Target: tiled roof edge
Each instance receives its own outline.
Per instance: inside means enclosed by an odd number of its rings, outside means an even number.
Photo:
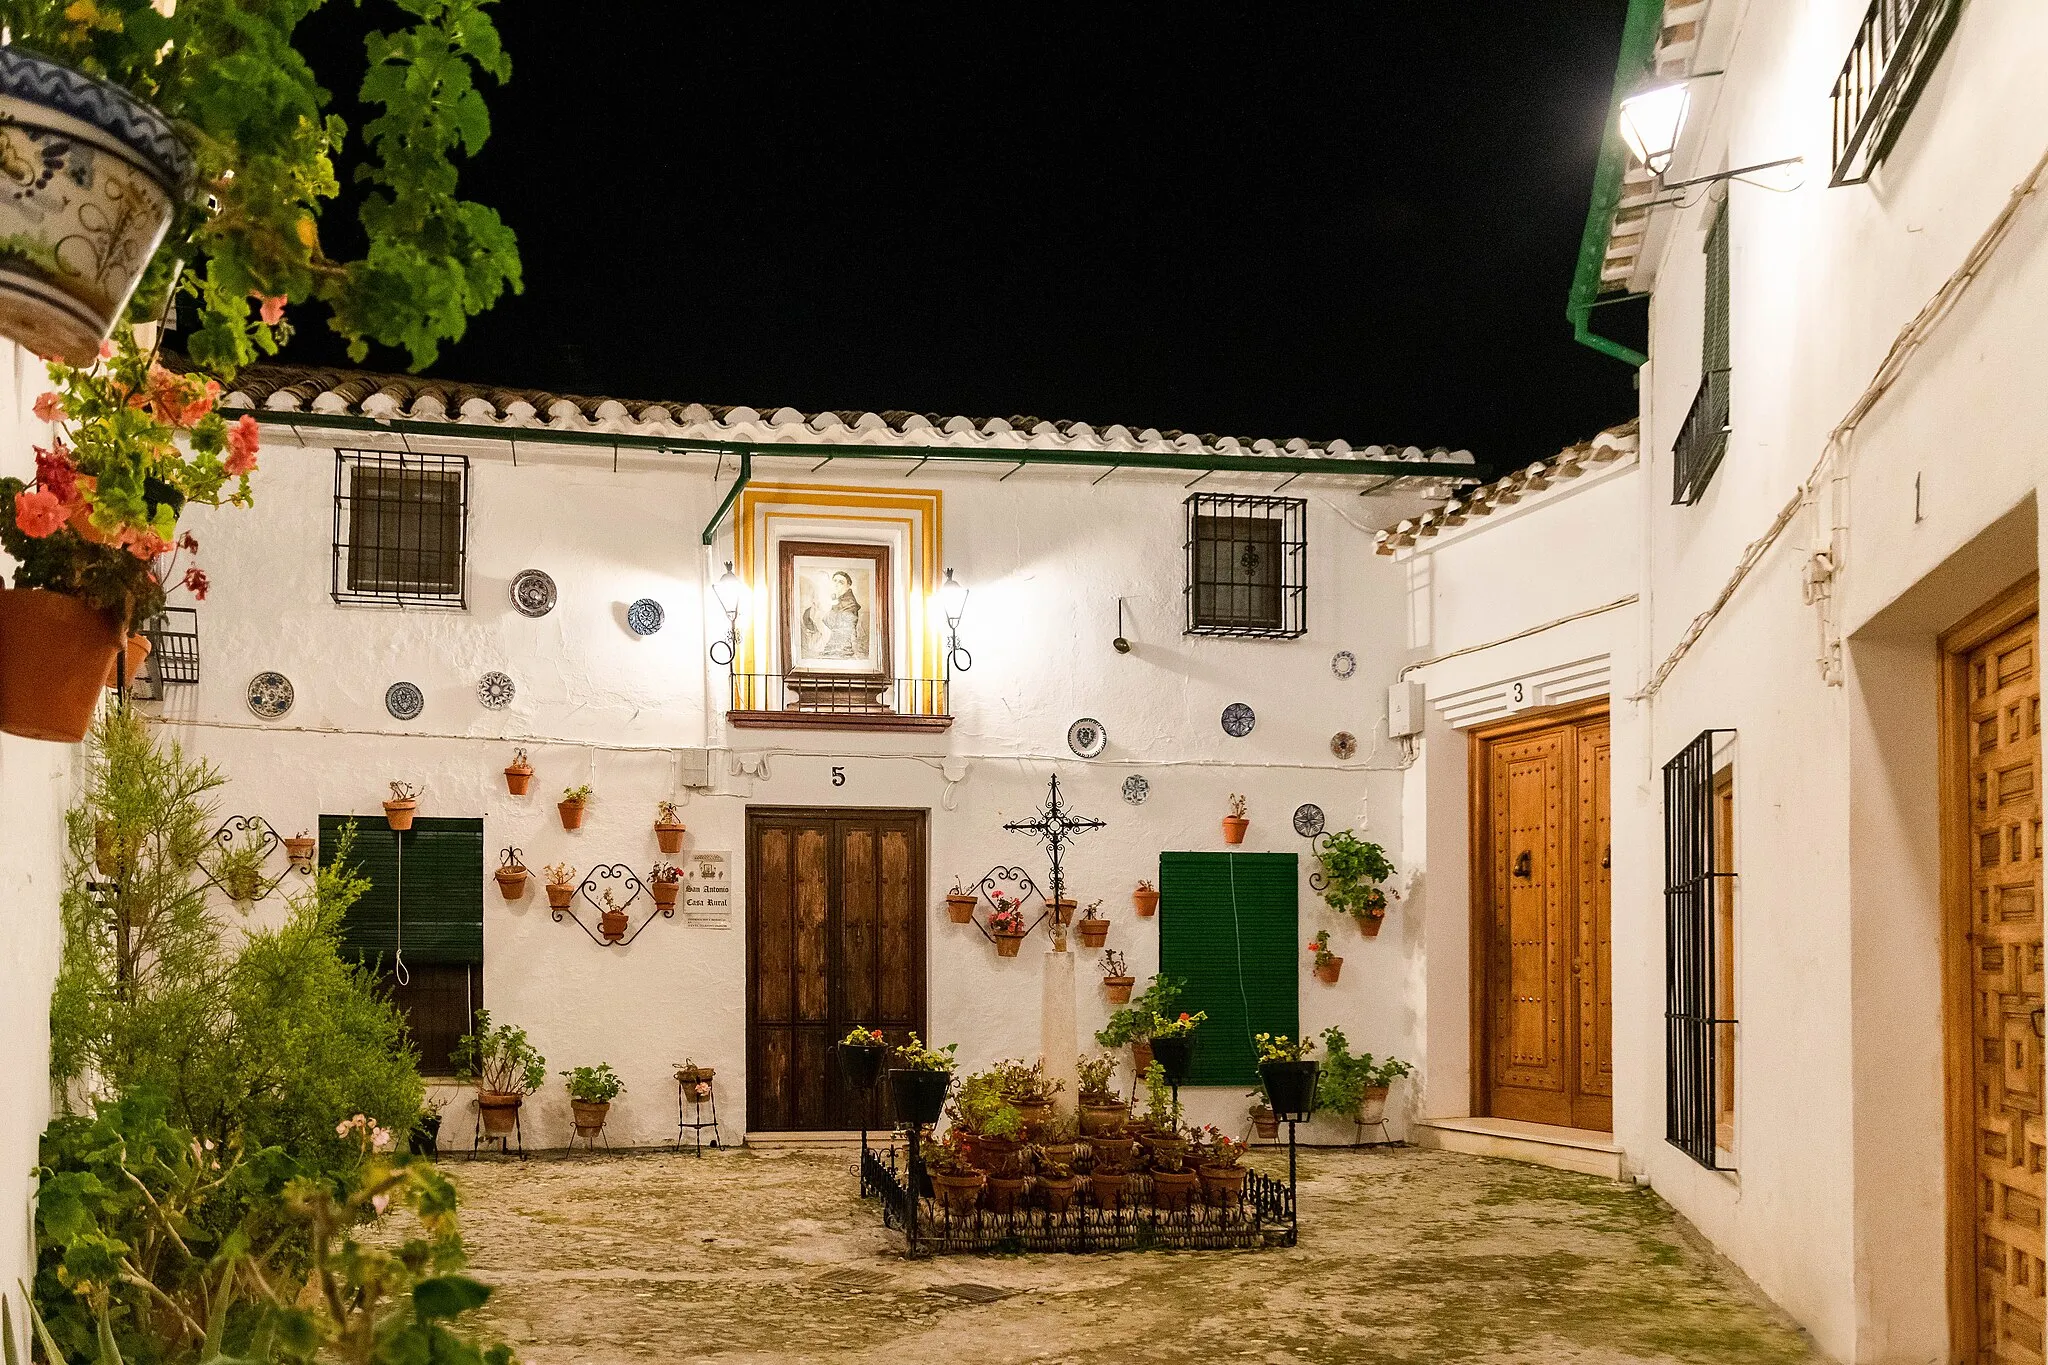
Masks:
[[[1526,493],[1536,492],[1600,467],[1637,455],[1639,420],[1630,419],[1591,438],[1484,485],[1462,491],[1438,507],[1379,531],[1375,537],[1375,553],[1390,556],[1438,533],[1516,502]]]

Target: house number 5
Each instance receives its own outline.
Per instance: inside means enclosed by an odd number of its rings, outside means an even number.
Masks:
[[[835,787],[843,787],[846,783],[846,775],[843,766],[834,766],[831,770],[831,784]]]

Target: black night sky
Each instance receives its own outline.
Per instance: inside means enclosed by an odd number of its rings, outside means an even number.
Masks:
[[[1465,446],[1493,467],[1540,458],[1634,411],[1629,369],[1574,344],[1563,315],[1622,28],[1625,0],[1491,0],[1461,5],[1099,6],[1078,17],[1053,7],[560,3],[510,0],[495,11],[515,65],[511,84],[491,91],[494,138],[465,174],[464,193],[497,207],[521,237],[527,291],[479,319],[433,370],[448,379],[738,405],[1058,417],[1245,436]],[[303,35],[350,120],[363,21],[390,22],[383,5],[330,4]],[[286,360],[339,361],[324,328],[312,318]]]

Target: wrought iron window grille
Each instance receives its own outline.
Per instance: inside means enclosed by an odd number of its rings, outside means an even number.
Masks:
[[[1306,633],[1306,499],[1196,492],[1185,500],[1186,612],[1185,635],[1294,639]]]
[[[331,597],[338,603],[350,605],[396,605],[466,609],[466,536],[469,490],[468,457],[362,450],[336,451]]]
[[[150,654],[131,683],[131,695],[142,700],[161,700],[167,687],[193,685],[200,681],[200,657],[196,610],[188,607],[165,607],[162,612],[144,622],[140,630],[151,645]]]
[[[1733,1169],[1721,1163],[1717,1140],[1720,1030],[1734,1028],[1736,1019],[1716,1016],[1715,991],[1721,955],[1730,946],[1717,942],[1715,908],[1718,883],[1736,874],[1718,870],[1714,815],[1715,737],[1734,734],[1729,728],[1703,731],[1664,767],[1667,1036],[1666,1065],[1666,1140],[1710,1171]]]
[[[1833,187],[1866,183],[1894,146],[1950,38],[1962,8],[1962,0],[1872,0],[1831,93]]]

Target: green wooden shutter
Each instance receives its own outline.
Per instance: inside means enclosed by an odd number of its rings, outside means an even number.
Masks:
[[[1300,959],[1297,895],[1299,872],[1296,854],[1167,852],[1160,855],[1160,972],[1187,983],[1182,1008],[1207,1012],[1192,1059],[1189,1084],[1250,1086],[1257,1081],[1256,1053],[1250,1038],[1257,1033],[1298,1034],[1298,986]]]
[[[357,827],[349,861],[372,886],[346,915],[342,928],[344,946],[366,958],[390,958],[400,946],[410,963],[480,964],[483,960],[483,824],[482,820],[416,818],[411,829],[401,834],[389,829],[381,817],[321,816],[319,853],[324,864],[332,861],[344,825],[354,820]],[[399,872],[402,859],[403,880],[401,905]]]
[[[1717,213],[1706,239],[1705,299],[1703,313],[1703,371],[1710,374],[1729,370],[1731,365],[1730,318],[1731,304],[1729,207],[1725,202]]]

